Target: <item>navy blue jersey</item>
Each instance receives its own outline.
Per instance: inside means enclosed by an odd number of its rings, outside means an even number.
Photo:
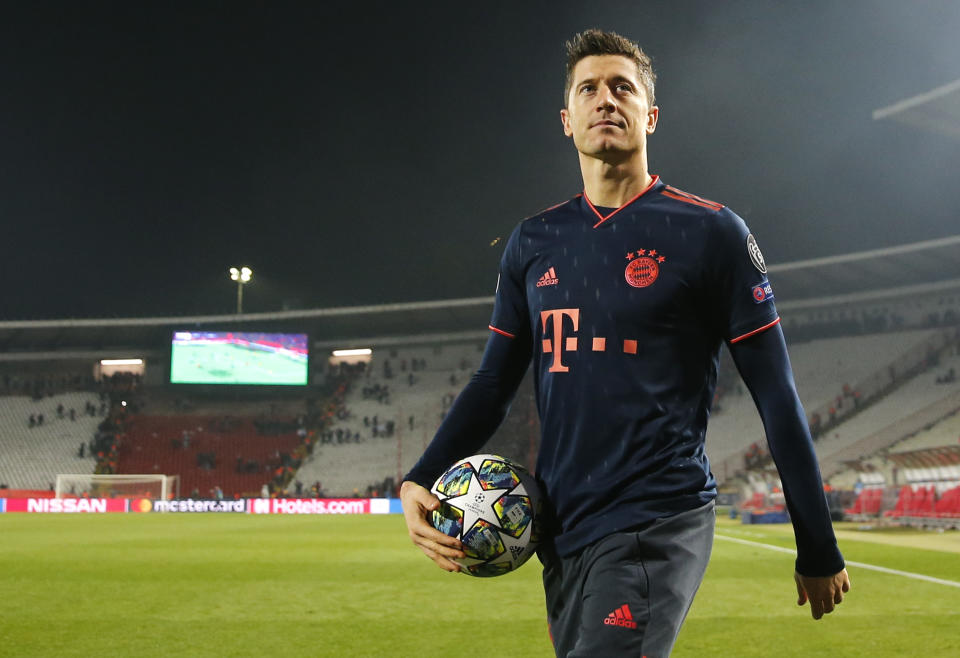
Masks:
[[[715,386],[719,349],[723,341],[736,342],[779,322],[761,254],[742,219],[723,206],[665,185],[656,176],[648,188],[622,207],[604,216],[583,194],[525,220],[513,232],[503,253],[491,330],[532,345],[534,378],[542,435],[536,470],[558,521],[555,539],[558,552],[568,554],[607,534],[703,505],[717,494],[704,448],[704,437]]]

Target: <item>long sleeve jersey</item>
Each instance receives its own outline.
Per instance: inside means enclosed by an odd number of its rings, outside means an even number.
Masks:
[[[502,257],[489,341],[480,369],[463,391],[421,459],[405,478],[428,487],[451,463],[480,449],[499,425],[531,360],[542,436],[535,472],[544,487],[557,552],[566,556],[607,535],[703,505],[717,495],[705,448],[705,432],[715,389],[719,349],[726,342],[758,406],[781,477],[797,540],[797,570],[807,576],[830,575],[844,568],[830,520],[809,432],[796,391],[762,254],[742,219],[725,207],[666,185],[656,177],[645,190],[619,209],[597,209],[584,194],[522,221],[512,233]]]

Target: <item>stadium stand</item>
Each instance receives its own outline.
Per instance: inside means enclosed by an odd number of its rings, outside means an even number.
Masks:
[[[46,490],[51,488],[58,473],[92,473],[95,459],[89,445],[100,421],[99,411],[101,404],[97,396],[91,393],[71,392],[58,394],[39,399],[18,395],[0,397],[0,434],[3,438],[0,448],[0,484],[6,485],[9,489]],[[96,415],[85,412],[91,405],[98,411]],[[82,444],[84,457],[79,456]]]
[[[0,394],[7,395],[0,402],[60,395],[100,386],[100,359],[143,358],[138,375],[113,381],[108,390],[116,402],[142,384],[146,405],[130,414],[136,434],[138,421],[148,417],[183,416],[201,425],[228,414],[251,421],[256,414],[237,413],[229,395],[168,384],[169,344],[173,332],[188,327],[231,331],[239,327],[308,333],[311,340],[311,383],[300,390],[305,396],[318,395],[328,379],[326,349],[370,346],[375,352],[369,369],[354,377],[341,406],[325,407],[330,416],[304,424],[308,437],[292,435],[290,456],[305,460],[296,475],[286,469],[274,493],[301,481],[301,487],[322,482],[326,494],[348,495],[374,489],[384,494],[420,455],[447,409],[479,361],[492,297],[215,316],[0,321]],[[818,451],[834,486],[884,487],[882,509],[893,508],[900,484],[922,485],[905,474],[922,469],[899,464],[887,453],[943,447],[938,437],[922,445],[924,432],[943,432],[954,445],[958,429],[945,420],[960,404],[953,405],[957,362],[942,343],[960,327],[960,237],[956,236],[850,254],[832,255],[770,266],[802,401],[818,433]],[[767,494],[778,483],[768,477],[764,434],[751,400],[725,354],[721,368],[716,404],[708,431],[707,450],[717,479],[730,482],[744,475],[745,457],[751,457]],[[487,448],[531,465],[536,453],[537,421],[529,379],[521,388],[509,417]],[[24,443],[19,437],[22,427],[0,433],[0,483],[15,484],[12,473],[28,470],[17,465],[27,460],[46,461],[30,452],[44,442]],[[158,460],[129,463],[108,452],[98,463],[86,457],[85,468],[124,472],[166,470]],[[70,463],[40,468],[28,485],[47,488],[57,472],[80,470],[75,459],[79,440],[63,449]],[[207,494],[214,481],[192,483],[184,476],[181,491]],[[174,454],[186,468],[204,472],[189,455],[200,448]],[[217,468],[236,468],[229,455],[215,451]],[[151,454],[152,429],[140,445],[138,457]],[[941,503],[950,481],[933,483]],[[259,400],[274,393],[265,388],[251,393]],[[235,485],[246,494],[258,486],[245,482]],[[862,499],[860,511],[872,510],[873,500]],[[172,453],[172,435],[158,439]],[[843,506],[853,509],[857,504],[853,495]]]
[[[842,420],[851,422],[871,408],[871,404],[909,381],[909,373],[919,371],[919,364],[927,357],[930,341],[943,348],[943,338],[934,330],[912,330],[872,335],[823,339],[789,345],[798,392],[811,420],[811,429],[816,439],[823,435],[839,439]],[[766,444],[762,425],[751,398],[748,394],[728,395],[722,397],[721,408],[711,416],[707,434],[707,448],[715,474],[724,479],[742,471],[748,459],[757,466],[766,463]],[[843,448],[852,437],[861,438],[863,433],[845,431],[846,440],[818,440],[818,455],[831,454]],[[721,367],[732,368],[732,360],[721,361]],[[895,377],[898,368],[901,375]]]
[[[960,413],[954,413],[938,423],[925,428],[916,434],[903,440],[891,448],[891,452],[896,453],[946,446],[960,442]]]
[[[260,496],[261,486],[277,477],[277,471],[289,466],[294,452],[300,443],[293,420],[277,425],[277,429],[265,432],[255,419],[246,418],[198,415],[162,416],[134,416],[126,422],[119,446],[117,472],[132,474],[175,474],[181,477],[181,493],[193,493],[192,497],[215,498],[215,488],[219,487],[225,496]]]
[[[413,346],[376,352],[361,377],[354,381],[344,400],[345,414],[334,422],[320,437],[317,449],[296,474],[296,479],[306,483],[320,481],[325,494],[343,496],[365,493],[382,493],[395,487],[403,475],[419,457],[455,396],[470,377],[479,362],[483,344],[475,341],[437,346]]]
[[[884,398],[883,404],[874,404],[822,436],[816,443],[816,449],[823,471],[827,477],[840,470],[843,460],[866,456],[877,450],[888,446],[934,421],[939,420],[949,413],[953,413],[960,405],[960,383],[943,386],[936,385],[932,374],[928,372],[917,376],[907,382]],[[960,358],[954,357],[954,361],[960,364]]]

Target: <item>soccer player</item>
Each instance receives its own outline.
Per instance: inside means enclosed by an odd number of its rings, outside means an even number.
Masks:
[[[455,572],[463,546],[427,524],[426,515],[440,503],[428,490],[435,478],[458,459],[478,452],[500,423],[532,358],[542,434],[535,475],[542,481],[552,520],[551,539],[540,548],[550,632],[557,656],[668,656],[704,573],[712,546],[716,484],[705,453],[704,440],[722,341],[726,343],[760,413],[781,478],[796,538],[795,578],[799,605],[809,601],[814,620],[833,610],[849,587],[844,561],[835,541],[808,426],[796,390],[763,256],[742,219],[722,205],[674,188],[648,172],[646,144],[658,121],[651,61],[636,44],[614,33],[589,30],[569,41],[563,129],[578,151],[585,192],[519,223],[504,248],[488,343],[478,371],[460,394],[429,447],[402,483],[401,496],[410,537],[439,567]]]

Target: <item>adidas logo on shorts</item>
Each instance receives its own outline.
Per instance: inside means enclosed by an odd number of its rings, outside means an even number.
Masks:
[[[604,620],[604,625],[610,625],[633,629],[637,629],[637,624],[634,620],[627,604],[625,604],[609,614]]]

